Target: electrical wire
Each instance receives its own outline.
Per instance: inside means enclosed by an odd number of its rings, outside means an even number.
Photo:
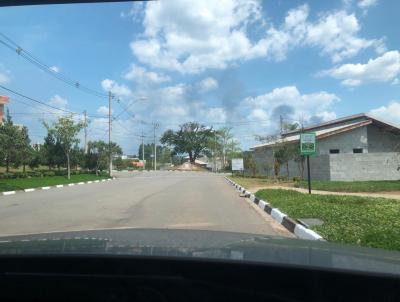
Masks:
[[[35,66],[61,81],[84,92],[91,94],[98,97],[104,97],[104,98],[108,97],[108,94],[88,87],[82,84],[78,81],[71,78],[67,76],[62,73],[55,70],[48,65],[20,46],[10,38],[4,34],[0,32],[0,36],[4,39],[0,39],[0,43],[11,50],[15,51],[17,54]]]

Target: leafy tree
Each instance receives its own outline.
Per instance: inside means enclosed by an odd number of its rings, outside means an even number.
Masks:
[[[39,166],[41,162],[41,152],[39,150],[35,149],[32,148],[32,150],[29,163],[28,164],[29,167],[33,170]]]
[[[190,162],[194,163],[197,157],[202,154],[210,152],[209,147],[209,143],[213,136],[212,129],[198,123],[194,122],[191,122],[180,125],[180,129],[177,131],[169,130],[165,131],[160,141],[161,143],[173,147],[174,154],[188,154]]]
[[[222,169],[224,170],[228,166],[230,166],[230,160],[234,157],[236,153],[241,153],[240,145],[239,141],[235,140],[233,135],[231,132],[232,128],[225,127],[214,132],[215,137],[215,141],[211,143],[212,147],[210,148],[215,152],[215,156],[217,156],[221,158]]]
[[[109,159],[109,144],[103,141],[99,140],[100,141],[92,141],[88,142],[88,152],[86,156],[85,166],[90,169],[94,169],[97,176],[99,171],[106,170],[108,165]],[[111,152],[112,156],[122,155],[122,150],[120,146],[113,142],[111,142]]]
[[[28,134],[27,128],[21,128],[15,125],[14,125],[8,110],[7,111],[6,118],[4,122],[0,126],[0,147],[1,159],[3,163],[6,167],[6,172],[9,172],[10,165],[19,166],[19,163],[23,160],[25,164],[26,162],[23,157],[29,149],[29,144],[30,140]]]
[[[257,167],[256,163],[254,159],[253,152],[249,151],[245,151],[244,153],[243,151],[243,159],[244,169],[250,172],[252,176],[254,176],[256,175]]]
[[[84,167],[85,165],[85,150],[77,145],[75,145],[71,150],[70,161],[71,167],[75,167],[75,171],[78,167],[79,166]]]
[[[47,136],[45,137],[43,146],[40,150],[41,158],[41,163],[45,165],[48,165],[50,171],[55,165],[59,170],[61,166],[65,166],[66,160],[66,158],[63,150],[61,146],[60,142],[56,141],[56,139],[53,133],[48,132]]]
[[[290,177],[289,172],[289,161],[294,159],[295,158],[295,154],[298,153],[296,146],[292,145],[294,144],[289,144],[285,143],[287,144],[281,144],[274,152],[274,158],[276,163],[275,168],[275,174],[279,173],[281,165],[286,165],[287,176],[288,178]]]
[[[33,153],[33,149],[30,145],[30,140],[27,127],[23,126],[19,133],[18,143],[19,145],[17,156],[17,163],[23,165],[23,172],[25,173],[26,169],[26,165],[29,165]]]
[[[68,179],[70,179],[71,162],[71,151],[74,146],[79,143],[80,140],[76,137],[80,131],[84,127],[84,123],[80,122],[75,122],[71,116],[67,117],[59,117],[57,121],[50,126],[48,123],[44,122],[43,123],[44,126],[50,134],[54,136],[56,140],[60,145],[63,151],[66,158],[67,163]]]

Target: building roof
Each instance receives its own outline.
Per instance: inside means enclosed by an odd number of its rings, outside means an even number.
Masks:
[[[279,138],[275,140],[262,144],[254,146],[252,149],[271,146],[284,143],[293,143],[299,140],[301,132],[315,132],[317,139],[321,139],[327,137],[341,133],[354,130],[354,129],[372,124],[374,124],[389,131],[393,132],[400,133],[400,127],[371,115],[362,113],[345,117],[322,123],[310,126],[300,129],[288,132],[284,134]]]

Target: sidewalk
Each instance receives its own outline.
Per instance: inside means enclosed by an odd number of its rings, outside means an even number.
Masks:
[[[376,193],[366,192],[353,192],[355,193],[347,192],[337,192],[317,190],[312,190],[313,195],[314,194],[329,195],[345,195],[354,196],[369,197],[384,198],[400,200],[400,191],[377,192]],[[275,189],[294,190],[303,193],[308,193],[308,189],[292,187],[277,185],[270,185],[272,186],[256,187],[249,187],[248,189],[253,192],[257,192],[258,190],[265,189]]]

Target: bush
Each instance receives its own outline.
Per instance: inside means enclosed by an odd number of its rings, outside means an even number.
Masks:
[[[296,182],[297,182],[301,181],[301,177],[300,177],[296,176],[298,177],[293,177],[293,181]]]
[[[58,170],[53,172],[56,174],[54,175],[59,176],[63,176],[67,175],[67,170]]]
[[[27,173],[19,172],[15,172],[13,173],[16,179],[17,178],[27,178],[28,176],[28,174]]]
[[[53,171],[45,171],[47,172],[43,172],[43,176],[55,176],[55,172]]]

